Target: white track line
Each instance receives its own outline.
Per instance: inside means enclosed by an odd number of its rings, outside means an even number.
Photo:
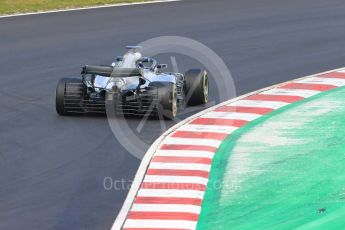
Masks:
[[[146,211],[165,212],[179,212],[196,213],[196,214],[200,213],[201,207],[196,205],[176,204],[138,204],[134,203],[132,207],[132,211]]]
[[[225,119],[236,119],[248,121],[251,121],[261,116],[263,116],[262,115],[250,113],[232,112],[223,112],[213,111],[215,112],[210,112],[205,114],[200,117],[202,118],[206,118]]]
[[[156,156],[165,156],[184,157],[200,157],[212,159],[214,155],[214,153],[213,152],[203,151],[184,150],[158,150],[155,155]]]
[[[337,86],[337,87],[344,86],[345,84],[345,79],[333,78],[314,77],[313,77],[311,78],[305,79],[295,82],[301,83],[318,84],[323,84]]]
[[[222,133],[229,134],[233,132],[238,128],[236,127],[228,126],[210,125],[205,125],[191,124],[187,124],[177,129],[176,131],[182,131],[201,132],[207,132]]]
[[[182,170],[197,170],[210,172],[211,165],[204,164],[188,163],[162,163],[152,162],[149,168],[152,169],[163,169]]]
[[[140,189],[137,196],[140,197],[167,197],[186,198],[193,198],[202,199],[204,195],[204,193],[203,191],[195,190],[188,190],[170,189]]]
[[[272,101],[253,100],[252,100],[238,100],[240,101],[236,101],[230,104],[233,106],[237,106],[252,107],[256,108],[257,107],[265,108],[276,109],[280,108],[289,104],[290,103]]]
[[[165,140],[164,140],[163,144],[168,144],[185,145],[189,145],[206,146],[217,147],[220,145],[221,141],[210,139],[202,139],[202,141],[199,140],[201,139],[189,138],[180,138],[170,137]]]
[[[42,11],[34,12],[22,13],[7,15],[0,16],[0,19],[5,18],[15,17],[24,16],[34,15],[47,14],[63,12],[68,12],[86,10],[99,9],[104,8],[108,8],[124,6],[141,5],[146,4],[163,3],[170,2],[174,2],[183,1],[181,0],[155,0],[151,1],[145,1],[129,3],[128,3],[109,4],[98,6],[83,7],[67,9],[55,10]]]
[[[125,224],[123,228],[139,228],[144,229],[142,228],[152,229],[156,229],[154,228],[160,229],[164,229],[164,227],[168,228],[179,229],[195,229],[198,222],[194,221],[182,220],[152,220],[132,219],[128,219]]]
[[[169,176],[151,175],[146,175],[144,179],[144,182],[155,183],[182,183],[201,184],[206,185],[208,181],[208,179],[202,177],[192,176]]]
[[[314,90],[295,89],[287,89],[275,88],[261,93],[259,94],[270,95],[278,95],[293,96],[297,96],[305,98],[312,96],[316,94],[320,93],[320,91]]]

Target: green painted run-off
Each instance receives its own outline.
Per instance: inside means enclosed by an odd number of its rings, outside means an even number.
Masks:
[[[221,145],[213,161],[208,186],[206,191],[198,224],[197,229],[345,229],[345,86],[334,90],[319,94],[308,99],[292,104],[260,118],[239,129],[228,137]]]

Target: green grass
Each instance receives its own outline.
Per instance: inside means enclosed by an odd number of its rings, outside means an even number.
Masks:
[[[4,15],[18,13],[34,12],[41,11],[53,10],[58,9],[64,9],[80,7],[95,6],[100,5],[120,3],[127,3],[143,1],[148,1],[146,0],[0,0],[0,15]]]

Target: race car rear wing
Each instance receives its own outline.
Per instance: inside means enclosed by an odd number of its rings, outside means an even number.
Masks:
[[[113,72],[111,73],[111,77],[127,77],[138,76],[142,76],[141,73],[140,69],[136,68],[114,68]]]
[[[103,76],[110,77],[110,76],[113,71],[113,67],[109,66],[89,66],[87,65],[83,67],[82,70],[81,74],[92,74],[99,75]]]
[[[92,74],[99,75],[107,77],[124,77],[141,76],[141,73],[139,69],[137,68],[115,68],[111,66],[87,66],[89,65],[82,67],[82,71],[81,74]]]

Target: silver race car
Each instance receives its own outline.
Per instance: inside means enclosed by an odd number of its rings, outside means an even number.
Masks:
[[[81,78],[64,78],[59,81],[56,90],[56,110],[59,115],[88,114],[105,114],[108,105],[116,112],[114,114],[151,116],[162,117],[169,119],[174,119],[179,111],[184,109],[186,105],[198,105],[207,103],[208,99],[209,88],[207,71],[200,69],[194,69],[188,70],[185,74],[179,73],[163,72],[163,69],[167,68],[167,64],[158,64],[155,59],[148,57],[142,57],[141,53],[137,51],[141,47],[135,46],[127,46],[128,52],[124,55],[117,58],[115,62],[108,66],[83,66],[81,74]]]

